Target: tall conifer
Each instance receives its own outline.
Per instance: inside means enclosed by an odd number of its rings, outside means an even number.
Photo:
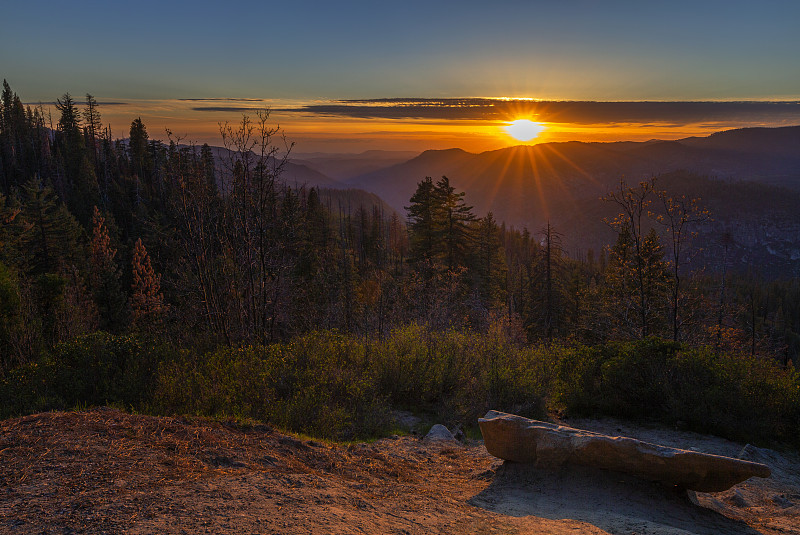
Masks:
[[[105,218],[95,205],[92,220],[92,233],[90,257],[90,287],[100,313],[100,328],[117,332],[123,326],[126,300],[120,281],[121,274],[115,260],[117,252],[111,245],[111,240]]]
[[[133,252],[132,265],[132,291],[130,299],[132,318],[132,324],[135,328],[156,327],[161,323],[166,308],[160,288],[160,276],[155,273],[146,249],[141,240],[137,239]]]

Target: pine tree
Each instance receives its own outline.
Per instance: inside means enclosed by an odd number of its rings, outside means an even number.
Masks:
[[[472,223],[476,220],[471,207],[464,203],[464,192],[457,192],[444,175],[435,185],[429,176],[419,183],[408,207],[410,244],[409,261],[420,266],[431,274],[442,269],[452,271],[467,266],[474,239]]]
[[[79,177],[83,146],[80,129],[80,115],[70,94],[66,93],[56,100],[56,109],[61,113],[57,125],[56,142],[59,164],[59,171],[62,176],[58,183],[59,188],[58,192],[62,199],[69,204],[73,192],[75,179]]]
[[[24,269],[31,274],[57,273],[61,267],[79,261],[83,257],[82,248],[79,241],[82,231],[77,222],[50,187],[42,187],[34,181],[30,181],[22,187],[22,204],[19,222],[22,226],[20,236],[20,250],[23,254]]]
[[[90,288],[99,311],[100,321],[100,328],[114,332],[121,330],[124,324],[126,298],[120,283],[121,273],[115,261],[117,250],[111,247],[111,241],[105,219],[95,205],[92,221],[92,235],[90,251]]]
[[[476,230],[476,246],[474,252],[473,267],[477,281],[477,289],[482,301],[487,308],[495,308],[501,305],[505,299],[505,282],[507,271],[505,257],[502,251],[500,237],[500,230],[491,212],[487,216],[478,220]]]
[[[209,145],[207,143],[202,145],[200,152],[200,164],[202,169],[202,173],[211,192],[216,195],[218,190],[216,180],[216,167],[214,155]]]
[[[68,136],[80,136],[80,114],[73,99],[69,93],[65,93],[62,97],[57,98],[56,105],[57,110],[61,113],[58,123],[58,130]]]
[[[96,99],[91,94],[86,93],[86,107],[83,111],[83,116],[85,127],[85,131],[86,145],[89,149],[89,155],[95,170],[95,175],[99,174],[99,165],[100,141],[102,130],[102,126],[101,117]]]
[[[665,252],[659,236],[655,229],[651,229],[644,237],[641,251],[644,276],[643,275],[646,309],[645,316],[649,324],[642,330],[645,336],[658,332],[656,328],[665,324],[664,320],[666,316],[670,275],[669,274],[669,265],[665,258]]]
[[[91,218],[91,209],[99,200],[99,190],[95,173],[95,168],[86,149],[81,129],[81,115],[69,93],[65,93],[61,98],[57,99],[56,107],[61,113],[58,124],[57,148],[65,179],[63,191],[59,191],[73,215],[82,223],[87,226]]]
[[[436,217],[438,200],[436,194],[434,185],[431,177],[426,177],[423,181],[419,182],[416,190],[410,199],[410,205],[404,208],[408,211],[409,229],[409,261],[414,264],[422,264],[431,265],[438,253],[438,243],[437,239],[439,231]]]
[[[150,194],[150,170],[152,161],[148,151],[148,134],[145,126],[140,118],[137,118],[132,121],[129,134],[129,141],[128,150],[130,159],[131,169],[134,175],[133,179],[135,183],[135,204],[138,206],[141,202],[144,193]]]
[[[469,253],[473,245],[474,237],[471,223],[475,220],[471,206],[467,206],[464,200],[465,192],[456,192],[454,187],[450,185],[448,177],[444,176],[437,182],[435,189],[436,209],[440,235],[444,250],[444,261],[448,271],[467,265]]]
[[[157,275],[152,267],[150,259],[141,239],[137,239],[134,248],[132,262],[132,281],[130,303],[132,318],[132,326],[139,329],[159,327],[163,319],[166,309],[163,296],[160,291],[160,275]]]
[[[669,274],[668,265],[664,258],[664,251],[657,233],[652,229],[644,236],[638,247],[634,237],[628,226],[623,224],[618,235],[617,243],[609,250],[609,264],[606,274],[606,285],[607,293],[604,301],[607,308],[607,316],[612,327],[612,332],[624,338],[643,338],[656,333],[658,327],[664,323],[667,300]]]
[[[666,266],[663,257],[664,253],[657,234],[652,229],[646,235],[645,224],[649,215],[650,197],[654,189],[654,179],[642,182],[637,186],[629,187],[622,179],[617,190],[609,193],[603,200],[615,203],[621,211],[618,217],[607,223],[618,232],[617,244],[611,251],[617,258],[617,268],[626,270],[610,274],[615,276],[627,286],[631,286],[636,302],[633,307],[638,317],[637,326],[639,339],[652,335],[653,313],[659,301],[655,296],[656,288],[663,292],[663,276]]]
[[[17,187],[36,174],[39,169],[37,165],[36,142],[33,124],[34,117],[30,109],[26,110],[19,96],[11,91],[8,83],[4,80],[2,93],[0,97],[0,188],[0,192],[10,196],[14,187]]]
[[[10,126],[11,109],[13,101],[13,94],[7,81],[4,78],[2,92],[0,95],[0,189],[0,193],[7,195],[11,194],[11,188],[14,181],[13,154],[13,138]]]

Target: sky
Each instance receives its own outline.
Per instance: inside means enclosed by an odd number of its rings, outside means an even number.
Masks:
[[[49,103],[67,91],[80,101],[88,91],[99,100],[104,121],[110,122],[116,135],[125,135],[132,119],[141,116],[151,137],[164,138],[166,129],[197,142],[219,142],[219,123],[239,121],[242,114],[266,106],[299,152],[355,152],[373,148],[407,150],[455,147],[486,150],[520,143],[506,134],[502,126],[512,119],[526,118],[543,123],[542,135],[532,141],[671,139],[736,127],[800,124],[796,105],[769,109],[697,106],[695,116],[681,107],[643,114],[639,108],[618,104],[626,102],[800,102],[800,2],[793,0],[636,2],[615,0],[382,2],[205,2],[55,2],[40,0],[34,3],[14,2],[4,6],[0,25],[0,74],[26,103]],[[616,110],[581,105],[559,115],[528,106],[525,100],[502,101],[518,107],[518,114],[474,113],[488,98],[527,99],[562,102],[618,103]]]

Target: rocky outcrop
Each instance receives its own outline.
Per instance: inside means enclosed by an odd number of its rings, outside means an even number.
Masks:
[[[487,450],[493,456],[510,461],[534,464],[539,467],[556,468],[564,464],[588,466],[631,474],[642,478],[701,492],[718,492],[726,490],[738,483],[754,476],[765,478],[771,476],[770,468],[762,464],[743,460],[662,446],[624,437],[616,437],[529,419],[491,410],[479,422]]]

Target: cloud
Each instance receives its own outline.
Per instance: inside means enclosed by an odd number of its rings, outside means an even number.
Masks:
[[[177,100],[181,101],[192,102],[216,102],[220,101],[231,102],[264,102],[266,99],[254,98],[182,98]]]
[[[97,104],[101,108],[105,106],[127,106],[131,104],[129,102],[113,101],[98,101]],[[43,102],[24,102],[23,105],[28,106],[56,106],[57,103],[55,101]],[[80,107],[86,104],[82,101],[76,99],[74,102],[76,106]]]
[[[689,123],[725,121],[762,122],[800,122],[800,102],[771,102],[757,101],[735,102],[604,102],[582,101],[542,101],[506,99],[468,98],[434,99],[412,98],[403,99],[341,100],[326,104],[312,104],[294,108],[287,108],[276,111],[355,118],[460,120],[491,120],[504,121],[524,117],[530,117],[543,122],[580,124],[647,123],[682,125]]]
[[[240,107],[209,106],[205,106],[203,107],[191,107],[192,111],[211,112],[226,112],[249,113],[254,113],[258,111],[261,111],[265,108],[261,107],[246,107],[238,106]]]

